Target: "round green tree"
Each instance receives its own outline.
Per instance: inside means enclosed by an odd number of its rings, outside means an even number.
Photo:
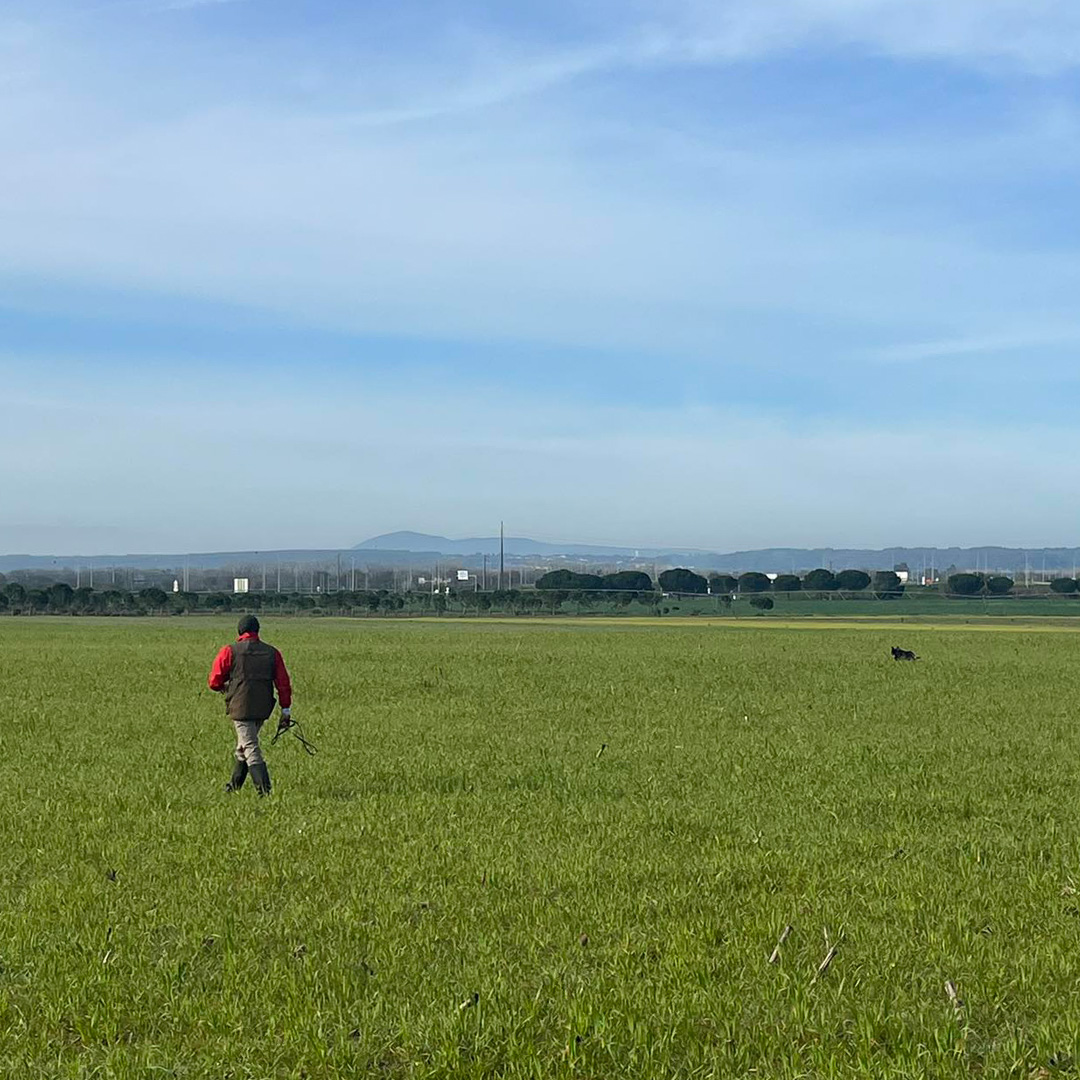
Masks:
[[[837,589],[844,591],[865,591],[870,585],[871,579],[868,574],[860,570],[847,569],[836,575]]]
[[[738,580],[738,589],[740,593],[759,593],[768,591],[771,586],[770,580],[766,574],[755,572],[749,572],[741,575]]]
[[[880,571],[874,574],[873,584],[875,596],[879,599],[898,599],[903,593],[904,587],[898,574],[894,571]]]
[[[772,582],[773,590],[777,592],[791,592],[801,590],[803,585],[802,580],[797,576],[793,574],[781,574]]]
[[[729,594],[737,590],[738,586],[738,579],[730,574],[714,574],[709,575],[709,589],[711,593],[715,595],[724,594]]]
[[[1059,594],[1068,595],[1076,593],[1080,588],[1080,582],[1072,578],[1056,578],[1051,581],[1050,586],[1052,591]]]
[[[947,580],[948,593],[958,596],[973,596],[978,595],[983,591],[985,580],[982,574],[963,572],[949,576]]]
[[[658,580],[660,586],[663,591],[670,593],[704,594],[708,592],[708,582],[706,578],[686,568],[673,568],[665,571],[659,575]]]
[[[832,591],[838,588],[837,578],[830,570],[819,568],[809,572],[803,580],[803,589],[809,591]]]

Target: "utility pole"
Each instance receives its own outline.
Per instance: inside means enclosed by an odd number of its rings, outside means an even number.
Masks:
[[[488,578],[487,574],[488,570],[488,557],[486,553],[483,556],[483,589],[486,593],[488,586]]]
[[[499,583],[498,587],[501,592],[503,588],[504,562],[504,526],[502,520],[500,523],[500,550],[499,573]]]
[[[276,570],[276,590],[279,594],[281,591],[281,564],[279,559],[277,563]]]

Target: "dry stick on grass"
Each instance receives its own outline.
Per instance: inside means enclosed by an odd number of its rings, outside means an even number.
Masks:
[[[955,985],[952,980],[946,980],[945,985],[945,991],[955,1011],[958,1020],[963,1021],[964,1017],[964,1002],[959,996]]]
[[[815,984],[826,972],[838,953],[838,946],[834,945],[829,950],[824,959],[821,963],[810,985]]]
[[[790,924],[785,926],[773,951],[769,959],[769,964],[775,964],[779,961],[781,948],[783,946],[793,930],[793,928]]]

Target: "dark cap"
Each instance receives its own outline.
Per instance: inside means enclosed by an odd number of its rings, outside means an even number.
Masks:
[[[240,618],[238,625],[238,632],[240,635],[249,634],[258,634],[260,627],[258,619],[252,614],[246,614]]]

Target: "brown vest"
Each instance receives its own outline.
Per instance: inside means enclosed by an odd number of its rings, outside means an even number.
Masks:
[[[232,654],[232,664],[225,694],[227,716],[234,720],[266,720],[271,714],[275,705],[274,686],[275,649],[260,640],[250,639],[234,642],[230,647]]]

